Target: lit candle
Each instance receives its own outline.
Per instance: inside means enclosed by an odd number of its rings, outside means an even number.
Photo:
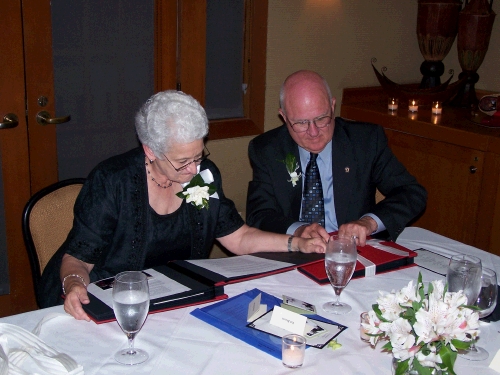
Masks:
[[[294,368],[301,367],[303,364],[305,353],[306,339],[302,336],[295,334],[290,334],[282,337],[282,361],[283,365],[290,368]]]
[[[432,104],[432,114],[439,115],[442,113],[442,107],[440,102],[438,101],[434,101]]]
[[[390,97],[388,100],[388,110],[391,111],[396,111],[398,108],[398,99],[393,97]]]
[[[408,108],[410,112],[417,112],[418,110],[418,101],[414,100],[409,100],[409,106]]]

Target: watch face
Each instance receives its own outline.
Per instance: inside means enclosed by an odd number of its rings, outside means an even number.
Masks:
[[[495,94],[497,95],[492,95],[484,96],[480,99],[479,104],[479,109],[483,112],[491,116],[492,115],[497,111],[500,110],[498,103],[500,94]]]

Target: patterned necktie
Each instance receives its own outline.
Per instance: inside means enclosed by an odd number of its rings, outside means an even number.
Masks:
[[[302,204],[302,217],[300,221],[311,223],[318,223],[324,227],[325,225],[325,220],[324,203],[322,186],[319,169],[316,161],[318,154],[310,153],[310,160],[307,166],[305,176]]]

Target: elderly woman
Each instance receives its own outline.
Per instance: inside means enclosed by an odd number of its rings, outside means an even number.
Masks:
[[[101,162],[90,174],[75,203],[73,227],[66,240],[45,269],[42,278],[46,299],[44,307],[62,303],[61,288],[65,295],[64,310],[76,318],[90,320],[80,304],[89,303],[86,287],[90,282],[109,277],[125,270],[140,270],[164,264],[171,260],[207,258],[215,238],[234,254],[247,254],[263,251],[281,251],[324,252],[325,244],[321,238],[307,239],[265,232],[245,225],[232,202],[224,196],[220,172],[207,157],[209,153],[204,144],[208,131],[208,121],[204,110],[194,98],[181,92],[165,91],[154,95],[145,103],[136,116],[136,131],[143,146]]]

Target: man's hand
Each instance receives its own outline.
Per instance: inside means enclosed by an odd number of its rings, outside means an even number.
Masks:
[[[366,237],[370,235],[377,230],[378,226],[374,219],[368,216],[365,216],[358,220],[348,223],[341,225],[338,231],[339,235],[349,236],[353,236],[356,240],[356,244],[360,246],[366,246]]]
[[[304,253],[325,253],[326,247],[326,243],[323,239],[319,237],[313,238],[307,238],[309,239],[299,237],[298,239],[297,237],[299,251],[303,252]]]
[[[88,297],[87,290],[85,286],[81,283],[77,282],[69,286],[69,291],[66,296],[64,303],[64,311],[71,315],[78,320],[83,320],[90,321],[89,317],[82,308],[82,304],[88,304],[90,301]]]
[[[295,230],[294,235],[294,236],[298,237],[307,238],[316,238],[321,237],[324,241],[328,241],[329,236],[330,237],[325,229],[317,223],[311,223],[313,224],[305,225],[301,226]]]

